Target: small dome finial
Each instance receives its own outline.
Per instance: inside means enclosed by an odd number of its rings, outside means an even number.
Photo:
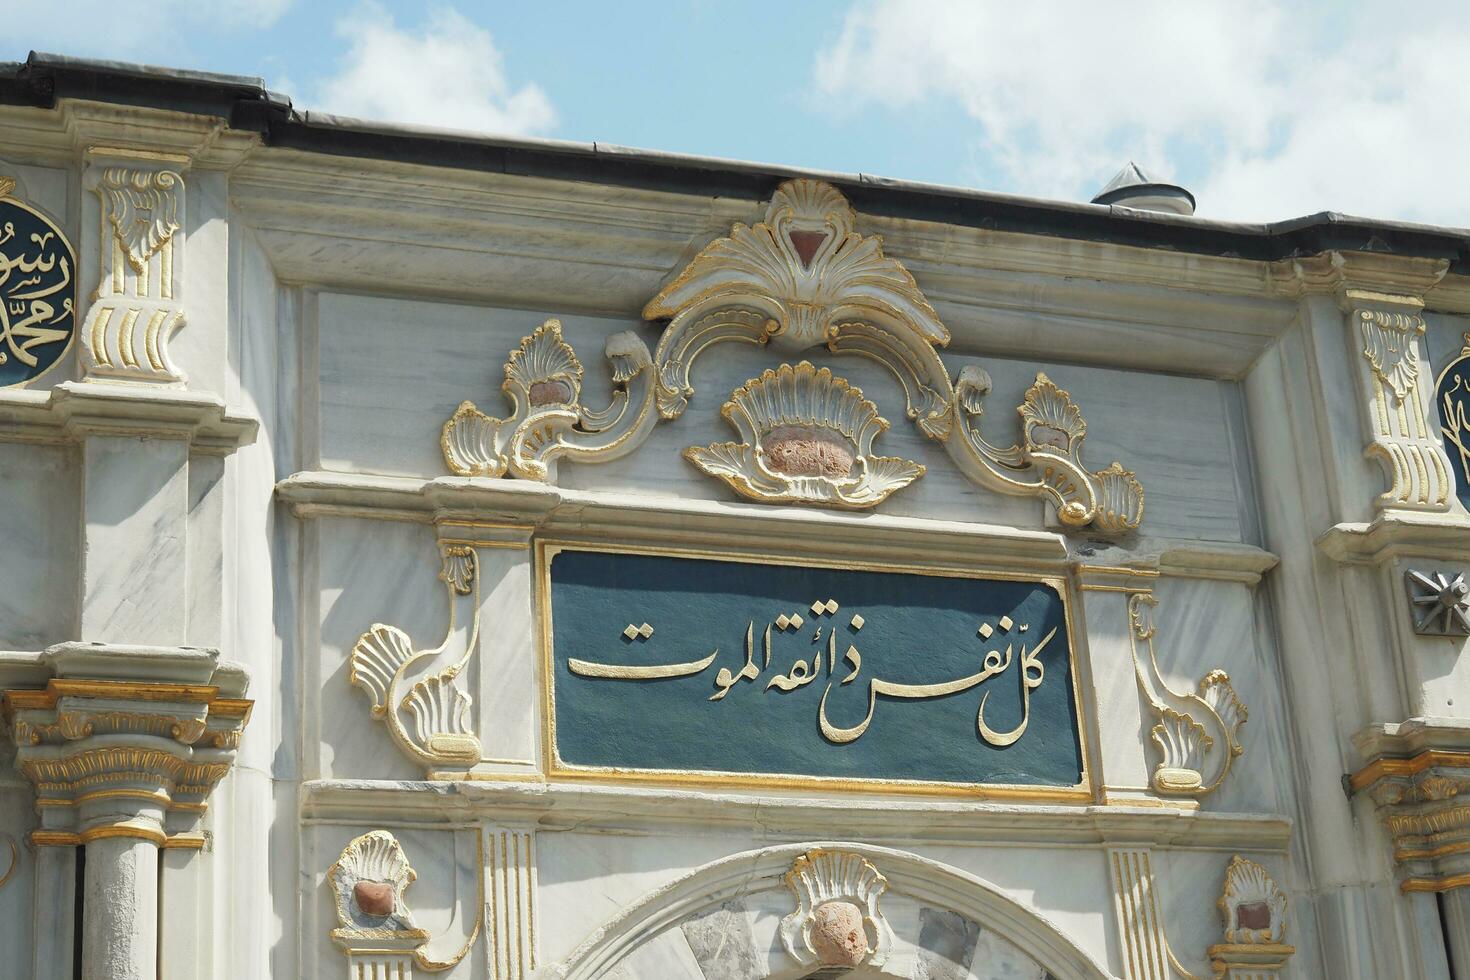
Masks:
[[[1177,185],[1154,181],[1137,164],[1130,160],[1092,199],[1092,203],[1102,205],[1115,205],[1142,210],[1193,216],[1195,208],[1195,198],[1189,191]]]

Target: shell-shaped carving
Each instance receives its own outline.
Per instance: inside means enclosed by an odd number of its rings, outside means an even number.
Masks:
[[[439,579],[450,586],[456,595],[469,595],[472,590],[476,568],[476,564],[473,550],[466,546],[453,546],[445,549]]]
[[[633,331],[622,331],[608,337],[604,344],[604,355],[611,365],[613,379],[615,383],[625,383],[644,369],[651,367],[652,360],[646,344]]]
[[[847,966],[883,964],[893,943],[893,934],[879,907],[879,898],[887,888],[887,881],[874,865],[860,854],[816,848],[796,858],[785,878],[798,907],[782,919],[779,929],[784,947],[798,963]],[[827,934],[848,922],[861,923],[862,935],[837,937]]]
[[[463,401],[454,414],[444,425],[441,435],[441,448],[448,468],[456,475],[495,477],[503,475],[507,467],[506,458],[494,448],[503,422],[479,411],[471,401]]]
[[[1120,462],[1114,461],[1109,467],[1095,474],[1099,489],[1097,510],[1092,520],[1099,530],[1110,533],[1135,529],[1140,526],[1144,510],[1144,489],[1133,472],[1123,468]]]
[[[819,369],[810,362],[803,361],[794,366],[785,363],[776,369],[768,369],[733,392],[730,399],[722,409],[722,414],[739,428],[738,418],[746,420],[754,435],[761,435],[783,426],[810,426],[835,432],[859,447],[890,426],[879,414],[874,403],[864,398],[862,392],[824,367]]]
[[[438,761],[473,765],[481,760],[480,743],[472,731],[469,715],[473,700],[455,684],[454,672],[445,672],[415,683],[401,705],[413,715],[416,738]]]
[[[336,909],[341,928],[353,932],[414,929],[413,917],[404,900],[404,890],[417,877],[399,843],[390,832],[377,830],[359,836],[348,844],[326,876],[336,896]]]
[[[504,368],[508,390],[514,385],[534,408],[546,405],[573,405],[579,400],[583,369],[572,348],[562,338],[560,320],[549,319],[523,340],[519,348],[513,352]]]
[[[851,230],[855,222],[855,213],[846,199],[836,188],[825,182],[807,179],[798,179],[783,183],[773,195],[766,211],[765,221],[772,224],[791,219],[820,220],[832,227],[838,235],[844,235]]]
[[[412,642],[404,631],[391,625],[375,624],[361,635],[352,650],[349,668],[349,684],[361,687],[373,697],[372,716],[381,718],[386,709],[388,688],[397,672],[414,654]]]
[[[1375,374],[1390,387],[1397,403],[1402,403],[1417,380],[1418,366],[1417,337],[1426,333],[1426,322],[1419,315],[1391,312],[1362,310],[1359,314],[1364,347],[1363,352]]]
[[[1045,373],[1038,373],[1018,410],[1022,420],[1025,445],[1028,450],[1053,453],[1075,459],[1079,444],[1086,432],[1086,423],[1079,408],[1072,402],[1069,392],[1059,388]]]
[[[1226,672],[1217,668],[1209,672],[1199,683],[1199,695],[1219,716],[1230,741],[1232,754],[1239,756],[1243,751],[1237,740],[1238,731],[1248,718],[1248,710],[1235,691]]]
[[[1218,906],[1224,919],[1226,943],[1247,945],[1283,943],[1285,937],[1288,907],[1287,897],[1260,864],[1236,855],[1227,868],[1223,890]]]
[[[768,370],[734,391],[721,412],[743,438],[742,443],[722,443],[688,449],[684,455],[703,471],[722,479],[746,497],[765,502],[817,503],[856,509],[872,507],[924,473],[924,467],[907,459],[871,456],[872,441],[889,426],[862,391],[824,369],[805,361]]]
[[[1214,742],[1204,727],[1187,714],[1165,707],[1160,711],[1161,721],[1151,731],[1151,737],[1160,748],[1163,758],[1155,770],[1153,779],[1158,792],[1187,793],[1200,790],[1203,784],[1204,757]]]
[[[171,171],[136,170],[120,167],[110,167],[103,170],[99,189],[117,238],[135,269],[142,271],[151,257],[179,230],[178,209],[182,179],[179,174]]]

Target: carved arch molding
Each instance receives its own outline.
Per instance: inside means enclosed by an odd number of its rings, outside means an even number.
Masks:
[[[503,387],[510,414],[494,418],[466,400],[444,426],[441,443],[448,469],[459,475],[555,481],[555,461],[606,462],[638,448],[659,421],[673,421],[685,412],[695,391],[693,365],[709,347],[729,341],[772,348],[790,357],[820,347],[832,354],[863,357],[888,368],[903,390],[906,417],[928,438],[941,444],[967,479],[998,492],[1050,500],[1063,526],[1118,533],[1139,527],[1145,499],[1138,479],[1118,462],[1093,472],[1082,459],[1087,422],[1067,392],[1039,373],[1019,407],[1020,437],[1009,446],[988,440],[981,424],[992,380],[979,366],[966,366],[954,378],[939,354],[951,336],[903,263],[884,255],[881,238],[855,232],[856,214],[839,190],[821,181],[800,178],[780,185],[759,224],[734,224],[730,234],[709,244],[644,307],[643,319],[667,323],[653,353],[632,330],[609,337],[604,346],[614,385],[611,403],[598,411],[582,404],[583,367],[553,319],[525,338],[506,363]],[[873,403],[844,379],[804,362],[780,365],[736,389],[721,410],[741,440],[688,449],[684,455],[696,466],[752,500],[861,509],[874,506],[925,473],[918,462],[870,454],[874,438],[890,426]]]

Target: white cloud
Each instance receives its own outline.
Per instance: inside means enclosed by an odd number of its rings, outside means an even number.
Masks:
[[[900,109],[933,100],[950,100],[976,125],[977,155],[991,166],[972,175],[980,187],[1085,201],[1129,158],[1164,178],[1178,179],[1196,193],[1202,215],[1249,220],[1279,219],[1322,210],[1470,225],[1470,184],[1458,174],[1470,154],[1470,89],[1463,77],[1464,52],[1470,49],[1470,8],[1454,2],[1403,6],[1279,3],[1262,0],[1133,0],[1026,3],[989,0],[866,0],[850,10],[835,42],[815,59],[820,98],[835,111],[870,103]]]
[[[7,3],[3,21],[8,42],[25,47],[0,51],[0,58],[23,61],[29,49],[81,57],[173,64],[178,48],[192,33],[265,29],[275,24],[291,5],[293,0],[157,0],[145,7],[120,9],[113,0],[64,0],[58,3]]]
[[[407,123],[421,126],[520,135],[544,133],[556,125],[555,110],[543,90],[532,82],[512,90],[501,55],[490,33],[450,8],[435,8],[417,30],[400,29],[382,6],[367,3],[338,23],[338,31],[350,44],[339,71],[321,84],[316,104],[325,111],[375,120]]]

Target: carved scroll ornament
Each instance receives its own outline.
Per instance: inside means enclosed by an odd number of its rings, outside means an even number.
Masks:
[[[1065,526],[1119,531],[1138,527],[1143,511],[1143,490],[1133,474],[1118,464],[1090,473],[1080,459],[1086,424],[1069,395],[1040,374],[1021,407],[1023,441],[1004,449],[991,444],[979,431],[984,402],[992,384],[983,370],[966,368],[955,383],[937,352],[951,337],[903,264],[883,254],[881,238],[854,232],[855,214],[839,191],[824,182],[803,179],[785,182],[773,196],[763,222],[751,227],[736,223],[729,236],[707,246],[642,312],[646,320],[670,319],[654,354],[659,414],[669,420],[684,412],[694,391],[690,372],[697,356],[716,342],[735,341],[798,352],[823,344],[830,353],[859,355],[888,367],[904,388],[908,416],[928,438],[941,442],[967,477],[998,492],[1050,498]]]
[[[607,462],[637,447],[657,419],[650,408],[653,384],[650,358],[645,344],[629,331],[610,336],[604,347],[615,385],[612,403],[602,411],[592,411],[581,404],[583,368],[571,347],[562,338],[560,321],[551,318],[524,339],[504,367],[505,379],[502,388],[512,407],[510,415],[496,419],[478,410],[472,402],[464,401],[442,430],[441,446],[448,468],[458,475],[498,477],[508,474],[528,480],[550,481],[555,459],[565,457],[585,462]]]
[[[478,554],[469,546],[449,546],[444,552],[440,576],[450,595],[450,614],[445,640],[433,649],[417,650],[406,633],[394,625],[374,624],[354,645],[350,660],[349,683],[364,689],[372,698],[372,716],[385,723],[397,746],[414,761],[430,769],[442,768],[469,769],[481,760],[481,745],[470,724],[471,697],[459,686],[458,677],[476,648],[479,634],[480,595]],[[402,691],[415,669],[441,655],[455,632],[457,598],[472,596],[472,623],[463,654],[448,666],[410,685],[406,694]],[[402,713],[407,711],[413,718],[412,728],[405,724]]]
[[[1244,752],[1237,734],[1249,715],[1224,670],[1210,670],[1199,683],[1197,693],[1175,691],[1164,681],[1154,650],[1155,625],[1153,613],[1158,601],[1148,593],[1131,594],[1128,604],[1133,658],[1138,682],[1158,721],[1150,734],[1162,757],[1151,777],[1155,791],[1164,795],[1205,796],[1219,787],[1228,774],[1235,758]]]
[[[444,426],[441,443],[448,468],[457,475],[554,480],[553,461],[562,457],[582,462],[609,461],[639,446],[658,419],[673,420],[684,412],[694,391],[690,376],[696,358],[713,344],[734,341],[796,353],[823,345],[830,354],[863,356],[888,368],[903,388],[907,415],[927,437],[942,444],[966,477],[997,492],[1050,500],[1063,526],[1119,533],[1140,526],[1144,493],[1136,477],[1119,463],[1091,472],[1081,460],[1087,424],[1069,394],[1040,373],[1020,406],[1021,440],[1009,446],[994,445],[981,433],[981,420],[991,381],[981,368],[965,367],[954,381],[938,352],[951,337],[903,264],[883,254],[881,239],[854,232],[855,214],[841,193],[824,182],[800,179],[779,186],[761,223],[733,226],[731,234],[710,244],[642,310],[646,320],[668,320],[653,356],[631,331],[612,336],[605,345],[614,384],[613,401],[604,411],[591,411],[581,404],[582,367],[553,319],[523,340],[504,368],[511,414],[495,419],[466,401]],[[923,470],[906,460],[864,471],[856,459],[867,451],[846,445],[835,455],[815,446],[817,479],[771,469],[772,456],[741,427],[754,385],[766,383],[763,375],[733,395],[726,416],[740,430],[751,450],[693,450],[690,460],[752,499],[775,503],[804,502],[851,508],[872,507]],[[830,469],[852,449],[856,470],[845,478]]]

